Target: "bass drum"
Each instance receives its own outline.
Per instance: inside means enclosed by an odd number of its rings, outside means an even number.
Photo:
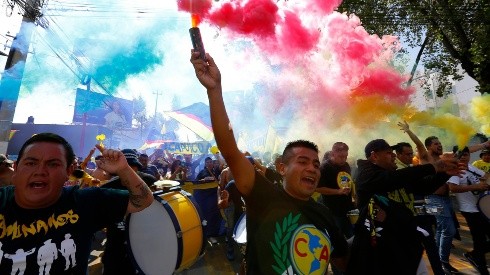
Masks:
[[[128,245],[131,256],[138,271],[144,274],[153,275],[172,274],[176,271],[180,271],[189,267],[193,264],[203,255],[205,246],[203,231],[203,222],[197,205],[190,194],[183,191],[173,191],[168,193],[160,192],[154,192],[155,199],[151,205],[142,211],[128,215],[126,224],[128,237]]]
[[[490,191],[486,191],[480,195],[477,205],[479,209],[487,218],[488,219],[490,219]]]

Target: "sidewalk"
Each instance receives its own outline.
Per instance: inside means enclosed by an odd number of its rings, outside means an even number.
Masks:
[[[224,237],[217,238],[218,243],[214,244],[208,243],[204,256],[200,259],[189,269],[179,273],[179,275],[191,275],[195,274],[204,275],[232,275],[238,272],[241,259],[237,248],[235,252],[236,259],[233,261],[228,261],[225,255],[226,249]],[[463,217],[459,213],[457,215],[460,225],[459,229],[461,237],[461,241],[457,240],[452,241],[455,247],[451,251],[450,263],[463,274],[470,275],[479,274],[463,256],[463,253],[472,250],[472,242],[469,230]],[[102,244],[105,237],[103,233],[99,233],[94,240],[94,245],[89,262],[89,275],[96,275],[102,274],[102,265],[100,261],[100,257],[103,252],[103,248]],[[429,270],[431,270],[430,265],[425,255],[423,255]],[[490,262],[490,252],[487,256],[487,262]]]

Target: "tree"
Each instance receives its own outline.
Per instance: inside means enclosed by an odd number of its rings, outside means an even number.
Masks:
[[[404,37],[411,47],[420,47],[419,60],[421,56],[426,71],[437,73],[439,85],[436,92],[439,97],[445,96],[451,92],[450,79],[460,80],[462,75],[458,68],[459,64],[467,74],[479,83],[479,92],[483,94],[490,94],[490,35],[490,2],[486,0],[344,0],[337,11],[357,14],[361,20],[365,29],[370,33],[381,35],[389,34]]]

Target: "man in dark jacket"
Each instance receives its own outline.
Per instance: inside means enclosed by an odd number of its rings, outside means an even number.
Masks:
[[[391,146],[384,139],[376,139],[368,143],[365,148],[365,153],[367,160],[359,160],[357,173],[355,180],[358,199],[358,206],[362,213],[357,224],[351,259],[348,270],[349,274],[416,274],[418,267],[426,268],[421,261],[423,249],[421,242],[422,234],[428,234],[417,226],[413,213],[413,192],[430,194],[447,180],[449,175],[456,175],[460,174],[456,159],[449,156],[431,164],[422,165],[396,170],[395,155]],[[363,254],[369,256],[363,258]]]

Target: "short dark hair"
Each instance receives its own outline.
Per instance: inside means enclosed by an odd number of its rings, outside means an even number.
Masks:
[[[438,137],[434,136],[430,136],[426,138],[424,142],[424,144],[427,148],[428,147],[432,144],[433,140],[438,139]]]
[[[342,142],[335,142],[332,147],[332,151],[338,152],[341,151],[348,151],[349,149],[348,145],[346,143]]]
[[[297,147],[302,147],[307,148],[313,150],[317,153],[319,153],[318,146],[314,143],[310,141],[304,140],[296,140],[288,143],[285,148],[282,154],[282,163],[287,164],[293,155],[292,150]]]
[[[142,153],[138,155],[140,156],[138,157],[148,157],[148,155],[144,153]]]
[[[401,154],[403,151],[403,147],[408,147],[412,148],[411,144],[410,144],[406,142],[400,142],[395,145],[394,146],[394,151],[395,149],[396,153]]]
[[[71,145],[62,137],[56,134],[52,133],[40,133],[36,134],[27,140],[22,146],[19,152],[17,161],[20,161],[22,158],[26,147],[32,144],[42,142],[47,142],[51,143],[60,144],[64,147],[65,151],[65,157],[67,164],[67,168],[72,164],[75,157],[75,154]]]

